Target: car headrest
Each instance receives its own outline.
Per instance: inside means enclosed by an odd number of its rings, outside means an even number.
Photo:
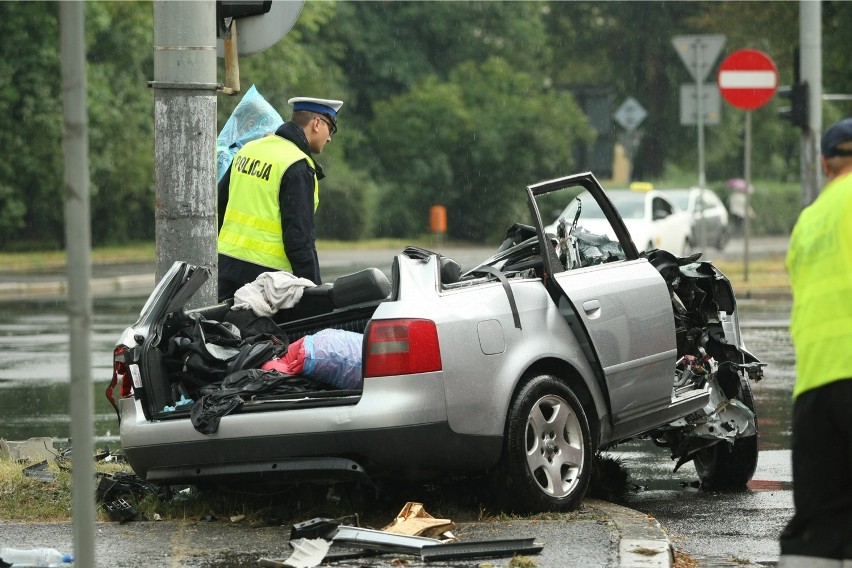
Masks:
[[[390,281],[384,273],[377,268],[368,268],[358,272],[340,277],[335,280],[331,292],[331,296],[335,307],[339,308],[367,302],[384,300],[389,296],[391,289]]]

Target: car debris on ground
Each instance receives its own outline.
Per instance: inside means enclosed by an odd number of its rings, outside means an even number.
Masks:
[[[327,561],[336,561],[390,554],[415,556],[425,562],[464,559],[509,557],[521,554],[538,554],[544,547],[532,538],[505,539],[465,542],[460,542],[450,531],[455,525],[450,519],[435,519],[425,509],[422,503],[408,502],[393,521],[380,530],[366,528],[344,523],[353,519],[357,522],[357,516],[338,519],[316,518],[294,525],[291,530],[290,547],[294,550],[287,559],[260,558],[257,565],[269,568],[289,567],[294,568],[311,568]]]

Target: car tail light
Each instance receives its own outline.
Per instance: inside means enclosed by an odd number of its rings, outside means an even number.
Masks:
[[[119,396],[122,398],[132,395],[133,391],[133,383],[131,374],[125,359],[126,346],[120,344],[114,351],[113,376],[111,382],[106,390],[106,395],[118,414],[118,407],[114,395],[114,391],[117,385],[119,390]]]
[[[400,319],[398,320],[375,320],[370,322],[366,331],[365,362],[365,377],[373,377],[412,374],[442,370],[441,356],[436,326],[433,321],[421,319]]]

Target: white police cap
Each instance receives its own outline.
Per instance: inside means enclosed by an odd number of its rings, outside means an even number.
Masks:
[[[309,111],[328,115],[336,120],[337,113],[343,104],[344,101],[323,99],[307,97],[295,97],[288,100],[289,104],[293,105],[293,111]]]

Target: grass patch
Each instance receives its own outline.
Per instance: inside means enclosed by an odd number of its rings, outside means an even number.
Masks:
[[[4,457],[0,462],[0,521],[25,521],[29,522],[42,521],[63,521],[71,518],[71,471],[63,471],[54,463],[49,464],[48,471],[55,475],[54,481],[48,483],[24,475],[23,470],[28,463],[22,464]]]
[[[0,264],[5,272],[28,273],[50,272],[64,268],[67,262],[67,255],[65,250],[54,250],[50,251],[9,253],[0,251]],[[155,247],[154,242],[148,243],[137,243],[113,247],[94,248],[91,252],[91,264],[106,264],[120,262],[146,262],[155,260]]]
[[[128,464],[99,461],[95,465],[97,493],[115,481],[128,481],[134,488],[133,492],[109,493],[105,501],[112,504],[120,495],[140,516],[135,519],[186,521],[212,520],[244,523],[254,526],[286,526],[317,517],[337,519],[358,514],[358,524],[365,527],[380,528],[391,522],[407,501],[421,502],[433,517],[450,519],[455,522],[496,522],[516,520],[547,521],[603,520],[584,510],[563,513],[549,512],[532,515],[517,515],[504,512],[488,479],[478,478],[449,479],[439,484],[383,484],[378,489],[354,484],[324,485],[309,484],[278,486],[259,486],[249,483],[244,487],[257,487],[252,491],[240,491],[213,486],[186,486],[158,487],[144,482],[134,475]],[[47,470],[53,479],[46,481],[24,475],[24,469],[33,463],[12,460],[8,455],[0,457],[0,522],[48,522],[69,521],[72,517],[72,461],[60,457],[48,463]],[[113,521],[102,502],[97,505],[97,516],[100,521]]]
[[[65,249],[57,250],[21,252],[0,252],[0,264],[5,272],[24,273],[35,273],[56,271],[65,268],[67,261],[67,255]],[[154,262],[156,257],[155,242],[143,242],[117,246],[92,248],[90,255],[92,264],[105,264],[125,262]],[[357,241],[323,240],[316,241],[318,250],[370,250],[387,248],[402,251],[405,246],[412,245],[426,248],[435,246],[434,237],[424,236],[419,238],[403,239],[373,239]],[[465,246],[466,243],[443,242],[441,246]]]
[[[745,265],[743,261],[721,261],[712,263],[727,276],[738,295],[742,292],[754,289],[785,289],[789,290],[790,284],[783,257],[772,257],[770,258],[749,260],[748,267],[748,280],[745,279]]]

